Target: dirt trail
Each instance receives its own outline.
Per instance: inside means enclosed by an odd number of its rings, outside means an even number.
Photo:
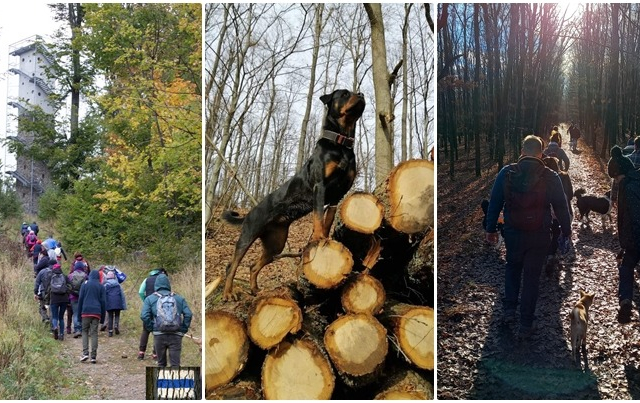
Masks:
[[[538,328],[530,341],[522,342],[515,339],[511,330],[502,324],[502,298],[504,286],[504,246],[497,250],[484,244],[481,220],[480,199],[488,197],[496,172],[495,167],[487,169],[479,179],[473,178],[470,163],[468,177],[452,183],[442,166],[438,170],[438,344],[438,399],[640,399],[640,324],[635,310],[632,323],[623,326],[617,323],[617,286],[618,276],[615,256],[619,249],[614,210],[612,224],[603,227],[599,218],[592,215],[592,223],[585,227],[575,219],[572,224],[575,259],[568,258],[552,273],[542,273],[539,299],[536,313]],[[583,372],[573,364],[570,351],[568,314],[578,298],[580,288],[597,294],[591,309],[587,344],[590,370]],[[571,161],[569,172],[575,190],[583,186],[588,193],[601,195],[609,189],[610,181],[606,173],[606,161],[600,161],[581,140],[576,154],[568,150],[568,144],[564,146]],[[634,303],[638,307],[638,289]],[[468,225],[459,225],[462,219]]]
[[[106,331],[100,331],[98,344],[97,363],[92,365],[89,361],[79,362],[82,354],[82,337],[75,339],[70,335],[66,335],[63,342],[64,348],[61,353],[63,359],[69,363],[67,377],[74,380],[75,384],[89,388],[91,394],[85,399],[94,400],[138,400],[145,399],[145,367],[156,365],[151,358],[151,345],[154,336],[150,336],[150,343],[147,348],[148,357],[141,361],[137,359],[138,344],[141,327],[139,329],[127,329],[121,328],[121,334],[109,338]],[[133,311],[124,311],[123,315],[138,314]],[[73,394],[73,386],[67,391]]]

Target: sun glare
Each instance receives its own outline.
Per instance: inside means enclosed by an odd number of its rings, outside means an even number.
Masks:
[[[558,8],[558,14],[561,20],[568,22],[574,21],[578,19],[581,15],[585,6],[581,3],[566,1],[557,4]]]

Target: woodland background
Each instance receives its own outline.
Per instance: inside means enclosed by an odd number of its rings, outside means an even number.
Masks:
[[[340,87],[364,93],[367,104],[363,117],[358,123],[355,149],[359,174],[355,187],[369,191],[381,182],[395,163],[411,158],[425,158],[433,144],[433,51],[433,24],[429,5],[384,4],[370,15],[362,4],[207,4],[205,14],[205,79],[206,111],[205,144],[206,200],[205,223],[209,224],[219,206],[247,207],[270,192],[300,168],[313,149],[321,127],[325,109],[318,97]],[[376,112],[388,121],[388,131],[382,135],[377,126]],[[389,92],[384,99],[374,89],[375,75],[379,81],[375,86]],[[372,35],[371,17],[376,23]]]
[[[439,161],[446,162],[451,178],[456,174],[456,162],[462,154],[470,153],[475,160],[475,175],[479,176],[483,159],[488,158],[499,166],[518,157],[521,139],[527,134],[549,133],[552,126],[562,122],[574,121],[581,129],[586,141],[604,158],[612,145],[621,142],[627,132],[636,133],[640,124],[638,87],[640,78],[640,48],[637,40],[640,34],[640,6],[636,4],[583,4],[570,6],[555,4],[458,4],[440,3],[438,7],[438,148],[441,152]]]

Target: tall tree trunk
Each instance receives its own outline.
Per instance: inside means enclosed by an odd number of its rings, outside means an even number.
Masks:
[[[310,117],[314,93],[316,77],[316,70],[320,45],[320,38],[323,27],[323,18],[324,4],[320,3],[316,5],[315,14],[315,21],[313,39],[313,48],[310,72],[311,76],[307,96],[305,112],[302,122],[300,138],[298,144],[298,149],[296,167],[296,171],[299,171],[304,163],[306,155],[305,154],[307,134],[307,130]]]
[[[481,54],[480,45],[479,11],[480,9],[479,4],[475,3],[474,6],[474,20],[475,60],[475,84],[473,96],[474,114],[474,123],[473,127],[475,151],[475,174],[477,178],[481,175],[480,152],[480,112],[480,77],[481,63],[480,52]]]
[[[381,4],[377,3],[365,3],[364,6],[370,21],[371,28],[372,66],[375,95],[376,105],[376,116],[375,173],[375,179],[376,183],[380,183],[386,177],[393,167],[393,133],[391,127],[394,117],[393,112],[391,109],[392,104],[391,95],[389,84],[389,73],[387,67],[386,45],[384,31],[384,27]]]

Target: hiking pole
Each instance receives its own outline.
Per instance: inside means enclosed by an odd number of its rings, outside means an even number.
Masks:
[[[188,334],[184,334],[185,337],[189,338],[200,347],[200,350],[202,347],[202,341],[201,339]]]

